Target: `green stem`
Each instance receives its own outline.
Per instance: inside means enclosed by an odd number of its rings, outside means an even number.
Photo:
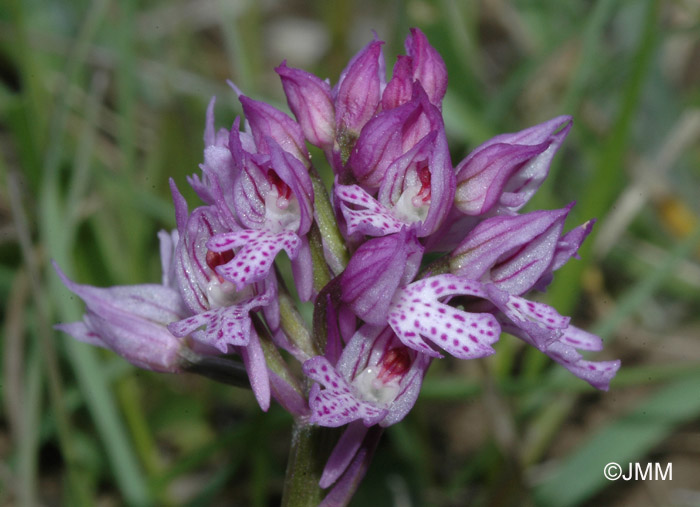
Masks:
[[[309,171],[314,193],[314,216],[320,236],[330,258],[328,260],[334,275],[339,274],[345,267],[349,260],[349,254],[343,238],[338,227],[328,193],[322,180],[316,169],[312,166]]]
[[[287,468],[281,505],[285,507],[316,507],[320,502],[323,495],[319,482],[327,454],[325,451],[329,433],[328,429],[314,426],[297,419],[293,428],[292,441]]]

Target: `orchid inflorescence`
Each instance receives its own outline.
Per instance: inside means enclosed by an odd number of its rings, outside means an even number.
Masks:
[[[205,147],[201,172],[187,180],[204,204],[192,210],[171,179],[177,230],[159,233],[163,274],[161,283],[103,288],[76,284],[58,270],[66,286],[85,301],[88,310],[82,321],[56,326],[77,339],[111,349],[139,367],[165,372],[192,371],[250,386],[261,408],[267,411],[272,397],[304,424],[347,428],[329,458],[319,486],[332,489],[325,500],[330,504],[357,483],[367,466],[380,429],[401,421],[414,405],[429,365],[446,354],[465,360],[493,355],[493,345],[504,331],[536,348],[597,389],[607,390],[620,361],[589,362],[578,352],[602,350],[601,338],[576,327],[549,305],[522,297],[531,290],[544,291],[557,270],[573,257],[592,228],[593,220],[562,233],[570,208],[519,213],[548,175],[550,163],[572,126],[571,117],[561,116],[519,132],[501,135],[484,142],[453,168],[440,107],[447,87],[446,65],[421,31],[413,28],[405,43],[407,55],[398,57],[390,80],[386,82],[381,40],[374,40],[352,58],[335,85],[283,62],[277,69],[294,119],[274,107],[243,95],[235,86],[246,120],[236,118],[230,130],[214,128],[214,98],[209,104],[204,135]],[[314,303],[313,326],[306,326],[274,262],[282,249],[289,256],[297,298]],[[335,180],[329,195],[311,161],[307,142],[323,151]]]

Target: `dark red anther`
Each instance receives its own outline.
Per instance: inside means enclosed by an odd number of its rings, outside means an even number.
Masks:
[[[402,376],[410,369],[412,361],[409,351],[406,347],[398,347],[390,350],[386,353],[381,362],[381,369],[377,377],[380,380],[385,383],[390,382],[394,378]]]
[[[277,189],[278,196],[287,200],[289,200],[292,196],[292,191],[290,187],[281,179],[273,169],[268,169],[267,176],[268,181]]]
[[[216,252],[208,250],[206,254],[206,262],[208,266],[213,270],[221,284],[224,280],[216,273],[216,267],[222,265],[226,264],[234,258],[234,254],[233,250],[230,250],[222,252]]]
[[[430,201],[431,197],[431,175],[429,167],[427,163],[423,163],[418,169],[418,176],[420,180],[421,184],[421,188],[417,195],[424,203]]]

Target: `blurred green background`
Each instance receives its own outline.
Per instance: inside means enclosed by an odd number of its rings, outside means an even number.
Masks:
[[[513,337],[503,336],[494,357],[479,362],[439,361],[428,374],[420,400],[406,420],[388,430],[355,501],[355,505],[636,505],[700,505],[700,156],[700,3],[695,0],[486,0],[342,1],[218,0],[2,0],[0,8],[0,296],[3,301],[0,382],[0,505],[275,505],[279,503],[292,419],[276,406],[261,414],[250,392],[222,386],[194,376],[161,375],[135,369],[114,354],[82,345],[51,328],[55,322],[77,320],[83,304],[61,286],[48,261],[55,259],[76,281],[103,286],[160,280],[156,231],[175,227],[167,180],[172,176],[182,190],[202,159],[204,112],[211,95],[217,95],[218,126],[229,126],[240,109],[225,81],[231,79],[248,95],[286,107],[274,68],[282,59],[335,81],[348,58],[378,32],[390,69],[410,26],[419,26],[446,60],[450,79],[444,110],[454,165],[479,143],[496,134],[518,130],[560,114],[573,114],[576,124],[555,161],[551,176],[529,208],[554,208],[577,200],[566,229],[595,216],[599,221],[577,260],[561,270],[544,300],[604,338],[605,349],[597,359],[622,358],[623,366],[608,393],[598,393]],[[673,464],[673,481],[606,481],[602,466],[609,462]]]

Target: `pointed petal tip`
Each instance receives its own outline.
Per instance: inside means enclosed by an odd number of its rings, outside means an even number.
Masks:
[[[233,81],[227,79],[226,82],[229,87],[234,91],[239,99],[243,96],[243,93]]]

